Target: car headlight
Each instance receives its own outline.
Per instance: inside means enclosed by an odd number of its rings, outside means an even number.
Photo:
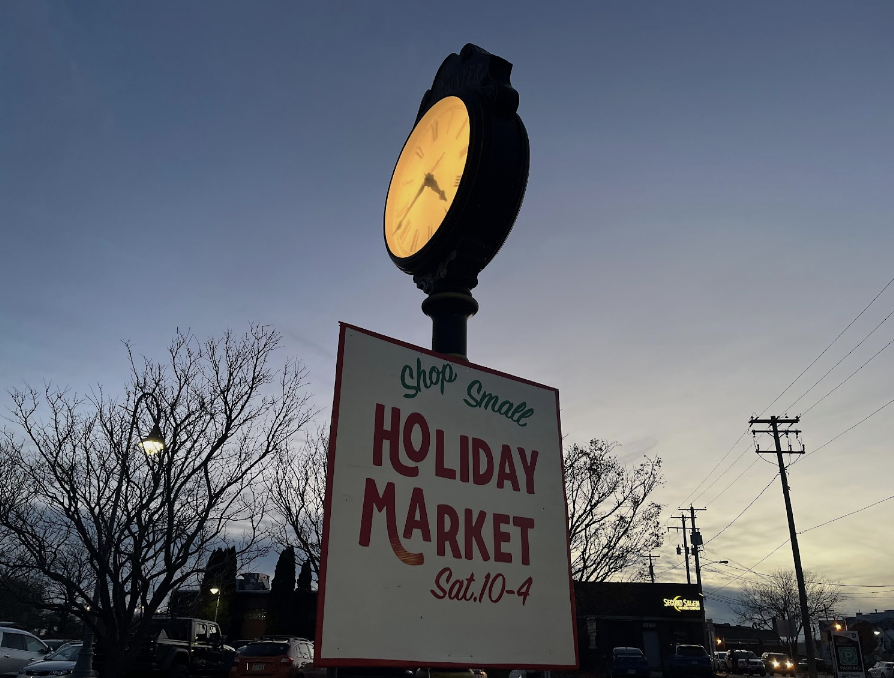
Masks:
[[[792,662],[791,661],[787,661],[786,663],[786,667],[788,668],[792,668],[793,666]]]
[[[775,661],[775,659],[772,663],[774,667],[778,667],[779,665],[778,661]]]
[[[48,675],[61,676],[66,675],[70,675],[73,671],[73,669],[62,669],[60,670],[56,670],[48,672]]]

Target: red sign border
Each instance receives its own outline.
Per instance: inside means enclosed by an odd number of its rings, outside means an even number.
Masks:
[[[321,667],[383,666],[417,668],[420,663],[411,661],[353,658],[325,658],[321,656],[328,554],[329,529],[336,436],[340,399],[346,332],[350,330],[460,365],[554,392],[556,403],[556,414],[559,449],[563,452],[558,389],[451,356],[443,354],[340,321],[340,327],[333,403],[329,442],[323,532],[322,536],[314,651],[314,663]],[[575,670],[579,668],[579,654],[575,597],[571,569],[570,538],[568,530],[568,512],[563,465],[561,467],[565,515],[565,529],[568,564],[568,585],[571,607],[574,654],[574,664],[538,664],[521,667],[516,664],[493,664],[475,663],[474,668],[560,670]],[[470,664],[455,662],[435,662],[426,664],[432,668],[467,668]]]

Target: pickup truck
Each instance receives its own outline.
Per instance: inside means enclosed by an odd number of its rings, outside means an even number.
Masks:
[[[226,678],[235,657],[235,651],[224,644],[220,628],[215,622],[190,618],[157,617],[153,619],[150,638],[140,649],[131,672],[135,677],[146,678]]]

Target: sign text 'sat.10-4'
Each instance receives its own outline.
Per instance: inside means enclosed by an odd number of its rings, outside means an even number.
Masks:
[[[465,578],[454,578],[452,568],[444,567],[438,573],[435,579],[435,589],[430,590],[431,594],[439,600],[448,599],[462,602],[481,603],[487,600],[492,603],[498,603],[507,595],[515,595],[522,599],[522,606],[526,605],[533,581],[533,577],[528,577],[515,589],[508,589],[505,575],[499,572],[494,575],[487,573],[478,587],[476,583],[476,578],[474,572]]]

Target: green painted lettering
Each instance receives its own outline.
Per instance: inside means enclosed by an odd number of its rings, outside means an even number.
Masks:
[[[475,379],[467,385],[467,394],[463,401],[469,407],[486,410],[503,416],[522,427],[526,427],[527,423],[522,421],[534,415],[534,408],[527,408],[527,403],[523,401],[517,405],[507,399],[501,401],[499,395],[485,391],[480,380]]]

